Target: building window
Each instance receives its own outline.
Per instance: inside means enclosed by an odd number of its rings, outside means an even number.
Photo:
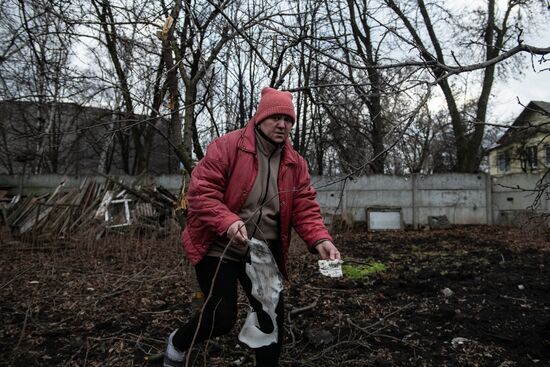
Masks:
[[[502,152],[498,152],[497,155],[497,163],[498,171],[501,172],[506,172],[510,170],[510,160],[509,153],[508,151],[504,151]]]
[[[526,168],[531,169],[535,169],[538,167],[537,146],[529,146],[525,148],[525,158]]]

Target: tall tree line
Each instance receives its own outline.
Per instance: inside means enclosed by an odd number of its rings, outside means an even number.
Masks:
[[[0,128],[0,166],[8,173],[21,173],[21,166],[35,173],[70,173],[80,137],[87,137],[97,159],[97,171],[139,174],[151,171],[151,154],[161,143],[188,173],[203,155],[205,147],[214,137],[244,126],[251,117],[263,85],[275,86],[285,74],[281,88],[295,92],[297,119],[291,139],[296,149],[306,157],[314,174],[347,174],[433,172],[476,172],[483,158],[488,114],[495,82],[531,67],[529,60],[544,62],[550,45],[525,43],[522,38],[526,32],[536,32],[547,16],[545,3],[539,0],[485,0],[461,8],[458,2],[438,2],[387,0],[291,0],[287,2],[218,0],[130,1],[98,0],[3,0],[0,12],[0,78],[2,104],[17,101],[33,102],[37,112],[22,120],[3,119]],[[93,128],[97,135],[63,116],[66,103],[95,107],[107,111]]]

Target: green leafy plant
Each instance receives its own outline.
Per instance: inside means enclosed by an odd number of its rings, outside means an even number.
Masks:
[[[355,280],[361,280],[368,277],[372,274],[385,271],[387,267],[383,263],[377,262],[373,262],[369,264],[357,264],[359,265],[352,264],[346,264],[342,265],[342,269],[345,277]]]

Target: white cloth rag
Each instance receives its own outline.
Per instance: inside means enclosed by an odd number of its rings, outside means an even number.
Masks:
[[[277,342],[278,330],[275,311],[279,300],[280,293],[283,288],[283,279],[272,253],[266,243],[254,238],[247,242],[250,250],[250,263],[246,264],[246,272],[252,283],[251,295],[255,298],[262,304],[262,310],[268,314],[271,319],[273,326],[273,331],[270,333],[265,333],[260,330],[258,319],[256,312],[251,308],[248,313],[246,320],[239,334],[239,340],[247,345],[251,348],[257,348],[269,345]]]

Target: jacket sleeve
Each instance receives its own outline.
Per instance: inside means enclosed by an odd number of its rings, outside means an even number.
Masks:
[[[292,216],[292,224],[297,233],[306,243],[310,251],[315,252],[314,247],[320,240],[328,240],[333,241],[329,233],[324,224],[320,211],[320,206],[316,198],[316,193],[311,184],[310,176],[308,172],[307,163],[302,158],[297,168],[297,181],[296,190],[294,194]]]
[[[230,164],[228,160],[229,155],[224,150],[225,146],[218,139],[209,145],[205,156],[192,171],[188,194],[189,208],[189,214],[197,219],[205,225],[207,229],[214,232],[219,236],[223,236],[231,224],[240,219],[236,214],[230,211],[224,201],[224,196],[226,189]]]

